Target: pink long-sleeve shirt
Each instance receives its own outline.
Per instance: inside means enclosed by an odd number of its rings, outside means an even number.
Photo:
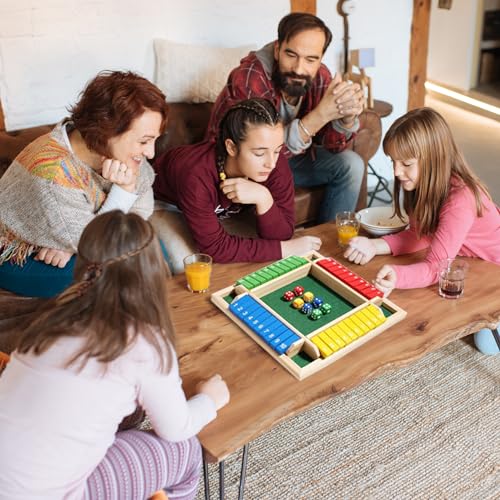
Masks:
[[[65,361],[81,347],[80,338],[63,338],[41,356],[14,354],[0,379],[0,498],[12,500],[23,499],[52,500],[61,499],[81,500],[86,480],[100,462],[114,441],[117,428],[123,418],[134,411],[138,402],[146,410],[156,434],[167,440],[178,441],[191,437],[216,416],[215,403],[203,393],[187,400],[183,392],[176,359],[169,373],[159,372],[156,351],[141,337],[127,352],[105,367],[92,358],[79,373],[75,366],[64,368]]]
[[[426,256],[422,262],[409,265],[393,265],[397,275],[396,288],[418,288],[428,286],[438,281],[438,262],[442,259],[460,256],[479,258],[500,265],[500,209],[483,194],[483,217],[477,217],[475,199],[473,193],[467,187],[454,182],[450,191],[449,196],[443,206],[439,215],[439,222],[436,232],[431,237],[425,236],[419,239],[416,234],[414,220],[410,219],[410,226],[408,230],[395,234],[382,237],[388,244],[394,256],[411,253],[427,248]]]

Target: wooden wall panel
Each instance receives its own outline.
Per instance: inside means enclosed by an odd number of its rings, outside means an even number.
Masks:
[[[4,131],[5,129],[5,124],[3,112],[1,104],[1,101],[0,103],[0,131]]]
[[[306,12],[311,14],[316,15],[316,0],[290,0],[290,8],[291,12]]]
[[[413,11],[411,31],[409,72],[408,95],[408,110],[423,106],[425,99],[425,89],[424,84],[426,80],[426,72],[428,51],[429,33],[431,0],[414,0],[413,5]]]

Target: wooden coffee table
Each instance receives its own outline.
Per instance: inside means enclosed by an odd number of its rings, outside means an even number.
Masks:
[[[408,364],[454,340],[473,333],[484,327],[494,328],[500,321],[500,266],[470,258],[470,267],[466,280],[464,296],[457,300],[445,300],[438,295],[437,285],[422,289],[392,291],[390,298],[407,312],[407,318],[306,380],[298,381],[284,369],[210,302],[210,293],[199,295],[188,292],[184,275],[175,276],[169,283],[171,312],[178,339],[177,350],[186,394],[193,395],[197,381],[219,372],[227,382],[231,393],[231,402],[218,413],[217,419],[202,430],[199,436],[207,462],[219,462],[220,494],[224,498],[224,458],[244,447],[240,493],[242,497],[249,443],[282,421],[344,391],[354,388],[369,379]],[[346,261],[337,245],[335,225],[330,223],[305,230],[303,234],[319,235],[323,242],[321,254],[335,258],[368,280],[372,280],[385,262],[403,264],[417,261],[422,256],[417,254],[395,258],[390,256],[377,256],[366,266],[357,266]],[[228,286],[239,278],[264,266],[267,263],[214,265],[211,286],[212,292]],[[205,493],[208,494],[207,468],[205,462]]]

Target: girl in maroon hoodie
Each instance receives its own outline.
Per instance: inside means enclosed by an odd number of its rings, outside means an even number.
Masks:
[[[198,250],[211,256],[215,262],[270,261],[319,249],[321,242],[319,238],[307,236],[292,239],[294,232],[294,191],[293,178],[286,158],[280,153],[284,143],[284,129],[278,113],[271,102],[265,99],[256,98],[242,101],[229,109],[221,122],[218,136],[215,142],[211,141],[175,148],[162,155],[154,164],[157,175],[153,188],[156,197],[181,211]],[[220,220],[233,216],[247,207],[251,206],[255,213],[257,238],[248,238],[227,233]],[[165,241],[170,255],[174,252]]]

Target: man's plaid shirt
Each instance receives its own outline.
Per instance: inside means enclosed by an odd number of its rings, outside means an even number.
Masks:
[[[240,65],[231,71],[226,85],[219,95],[212,110],[206,138],[213,139],[217,136],[219,123],[226,112],[231,106],[243,100],[256,97],[266,98],[272,101],[278,111],[283,98],[280,91],[276,89],[270,74],[265,69],[255,52],[251,52],[248,56],[242,59]],[[320,68],[302,102],[297,118],[305,116],[318,105],[332,79],[331,73],[325,65],[321,64]],[[351,134],[348,140],[343,133],[334,129],[331,122],[325,125],[313,138],[313,143],[320,145],[333,152],[337,153],[346,149],[348,142],[352,140],[355,134]]]

